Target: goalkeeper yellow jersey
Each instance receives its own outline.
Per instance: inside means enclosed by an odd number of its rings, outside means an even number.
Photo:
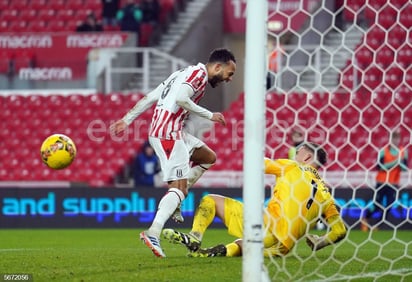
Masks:
[[[314,167],[300,164],[294,160],[282,159],[273,160],[265,159],[265,174],[272,174],[276,176],[276,183],[273,190],[273,194],[268,203],[267,210],[270,217],[265,214],[265,224],[269,226],[271,233],[286,247],[291,250],[297,240],[307,233],[311,227],[313,227],[321,216],[326,219],[339,213],[336,207],[334,200],[329,191],[329,189]]]

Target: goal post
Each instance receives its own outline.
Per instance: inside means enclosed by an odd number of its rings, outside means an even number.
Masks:
[[[263,189],[264,185],[263,162],[265,143],[265,96],[266,92],[265,85],[265,79],[267,70],[266,65],[266,38],[267,0],[248,0],[247,5],[246,40],[245,81],[244,87],[245,91],[245,99],[244,166],[244,186],[243,190],[244,208],[244,227],[243,250],[242,278],[244,282],[269,281],[264,269],[263,254],[263,217],[264,193]]]
[[[263,281],[268,278],[272,281],[350,281],[368,278],[372,281],[408,281],[412,279],[411,257],[412,213],[412,129],[412,47],[411,42],[412,2],[407,0],[351,0],[333,1],[323,0],[247,1],[246,24],[245,102],[243,169],[244,231],[242,276],[244,281]],[[331,193],[347,227],[347,233],[344,240],[315,252],[307,245],[304,236],[298,240],[287,256],[263,258],[263,187],[268,184],[263,175],[263,155],[274,159],[288,158],[288,150],[293,144],[291,137],[292,128],[300,130],[305,140],[320,144],[328,154],[328,163],[318,172],[331,188]],[[376,179],[379,157],[390,144],[393,132],[401,133],[400,151],[409,153],[408,167],[401,172],[399,185],[394,188],[395,199],[392,203],[387,196],[381,197]],[[279,47],[275,60],[276,68],[270,68],[271,53],[266,47]],[[318,229],[306,230],[312,234],[323,235],[329,231],[320,223]],[[265,86],[267,72],[271,75],[267,92]],[[262,276],[262,269],[267,269],[268,276]],[[365,220],[365,212],[371,214],[369,220]],[[317,222],[310,222],[315,227]]]

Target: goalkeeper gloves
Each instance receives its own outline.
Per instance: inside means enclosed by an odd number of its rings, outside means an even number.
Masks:
[[[326,236],[321,236],[309,234],[306,237],[306,242],[309,247],[314,251],[320,250],[321,249],[331,244],[330,243],[325,237]]]

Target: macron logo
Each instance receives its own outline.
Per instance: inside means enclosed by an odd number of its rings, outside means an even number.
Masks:
[[[66,46],[69,48],[88,48],[109,47],[119,47],[123,45],[123,39],[121,35],[117,34],[89,34],[85,35],[69,35],[66,40]]]
[[[3,35],[1,36],[0,37],[0,48],[15,48],[13,49],[22,48],[51,48],[53,44],[52,36],[48,35]]]
[[[65,67],[63,68],[23,68],[19,70],[19,79],[24,80],[71,80],[72,78],[72,71],[69,67]]]

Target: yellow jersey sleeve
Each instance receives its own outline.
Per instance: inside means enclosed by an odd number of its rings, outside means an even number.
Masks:
[[[289,170],[297,166],[297,164],[295,161],[286,159],[281,159],[273,160],[265,157],[264,162],[265,170],[265,174],[271,174],[276,176],[279,177],[286,173]]]

